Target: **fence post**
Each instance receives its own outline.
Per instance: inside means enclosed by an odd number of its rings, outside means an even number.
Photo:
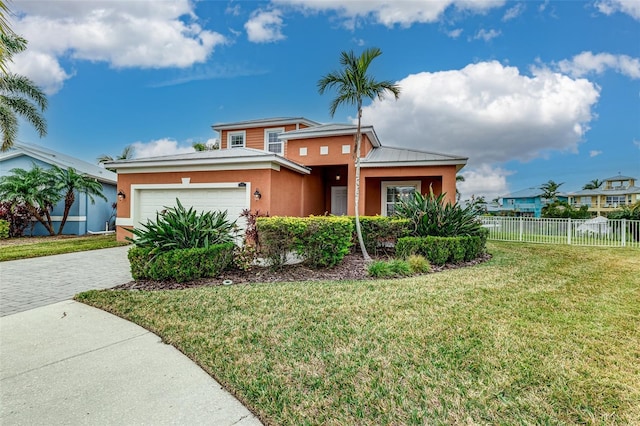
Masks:
[[[523,240],[523,218],[524,217],[520,216],[519,221],[519,241],[522,242]]]
[[[627,220],[626,219],[622,219],[622,224],[621,222],[622,227],[621,232],[621,243],[622,247],[625,247],[626,245],[626,224]]]
[[[572,232],[572,219],[570,218],[568,218],[567,229],[567,244],[570,245],[571,245],[572,241],[571,242]]]

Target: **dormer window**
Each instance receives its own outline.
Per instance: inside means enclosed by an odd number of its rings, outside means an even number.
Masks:
[[[245,147],[246,133],[245,131],[237,131],[235,132],[229,132],[227,137],[228,141],[228,148],[236,148]]]
[[[266,151],[278,154],[284,154],[284,150],[283,141],[279,140],[279,135],[284,132],[284,128],[274,128],[270,129],[265,129],[264,133],[264,137],[265,149]]]

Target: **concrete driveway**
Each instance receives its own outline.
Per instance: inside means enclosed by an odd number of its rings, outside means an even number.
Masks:
[[[132,280],[127,256],[128,246],[80,252],[4,262],[0,262],[0,316],[8,315],[70,299],[76,294],[86,290],[109,288]]]
[[[131,280],[126,254],[128,246],[0,263],[0,425],[169,425],[182,424],[186,425],[259,426],[262,422],[198,366],[176,349],[163,343],[158,336],[132,323],[100,310],[70,300],[76,293],[91,289],[108,288]]]

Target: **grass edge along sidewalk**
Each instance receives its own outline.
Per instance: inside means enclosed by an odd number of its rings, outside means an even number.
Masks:
[[[494,256],[491,261],[474,267],[397,280],[310,282],[209,287],[179,291],[94,291],[81,294],[76,300],[107,310],[153,331],[194,360],[268,424],[288,425],[307,424],[435,424],[470,423],[509,424],[574,423],[640,424],[640,275],[640,257],[637,249],[614,249],[493,242],[488,247]]]
[[[105,235],[81,236],[44,237],[40,238],[24,237],[18,239],[0,240],[0,261],[7,261],[60,254],[99,249],[115,247],[130,244],[116,241],[115,234]]]

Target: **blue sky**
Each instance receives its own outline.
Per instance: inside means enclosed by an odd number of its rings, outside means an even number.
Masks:
[[[9,4],[14,12],[13,29],[29,40],[28,51],[14,59],[13,70],[30,77],[49,93],[48,135],[41,139],[27,126],[22,124],[18,140],[38,144],[93,162],[100,154],[118,155],[126,145],[134,144],[138,157],[188,151],[193,142],[211,142],[218,135],[209,127],[214,123],[280,116],[302,116],[321,122],[350,122],[356,114],[352,107],[340,108],[332,119],[327,112],[332,95],[319,96],[315,85],[322,75],[339,68],[339,52],[378,46],[383,52],[370,69],[377,78],[398,82],[402,91],[399,101],[388,98],[366,104],[362,121],[373,124],[383,144],[465,156],[470,160],[462,172],[467,181],[459,186],[464,197],[483,195],[489,199],[554,180],[566,191],[578,190],[592,179],[603,179],[620,173],[640,178],[640,0],[551,1],[439,0],[395,2],[390,0],[276,0],[268,2],[238,1],[14,1]]]

